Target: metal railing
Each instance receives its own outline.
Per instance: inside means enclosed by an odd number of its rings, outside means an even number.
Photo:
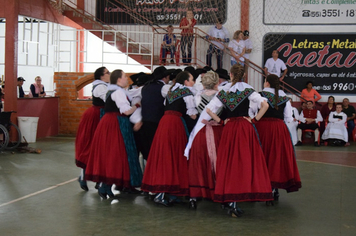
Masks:
[[[122,34],[122,31],[118,28],[129,27],[131,26],[124,25],[126,26],[116,25],[113,26],[107,25],[92,14],[85,10],[77,9],[63,2],[68,2],[72,5],[77,5],[69,0],[49,0],[55,2],[59,5],[61,9],[69,8],[79,15],[83,15],[86,19],[99,27],[104,31],[116,34],[117,32],[117,37],[121,40],[127,42],[126,50],[129,50],[129,44],[133,47],[138,46],[135,51],[139,54],[143,52],[143,56],[150,54],[152,59],[151,69],[153,69],[153,65],[159,65],[160,63],[161,46],[163,39],[163,35],[167,33],[166,28],[159,25],[155,24],[144,16],[131,9],[118,0],[114,0],[110,1],[113,6],[125,10],[125,17],[129,17],[139,24],[149,26],[153,35],[152,38],[151,44],[147,43],[147,39],[142,39],[147,32],[145,32],[140,29],[141,36],[133,37],[135,40],[131,39],[128,35]],[[194,39],[192,49],[192,61],[190,64],[196,67],[202,67],[206,66],[206,52],[211,42],[206,37],[207,33],[195,26],[194,31]],[[263,68],[251,61],[249,62],[248,69],[248,78],[246,78],[247,82],[257,89],[261,87],[266,76],[264,72]],[[283,81],[281,81],[281,86],[286,92],[291,93],[303,100],[300,96],[301,92]],[[231,53],[225,44],[224,55],[224,68],[230,68],[230,59]],[[180,31],[179,27],[174,27],[174,33],[180,40]],[[126,19],[119,18],[117,23],[126,21]],[[215,64],[215,58],[213,55],[212,63]],[[139,25],[133,25],[131,28],[133,29]],[[134,42],[138,38],[141,43]],[[182,65],[182,61],[174,64]],[[142,45],[152,45],[146,48]],[[180,51],[180,47],[175,50]],[[98,4],[105,4],[105,0],[104,2]],[[102,38],[105,42],[105,37]],[[92,6],[94,9],[96,6]]]

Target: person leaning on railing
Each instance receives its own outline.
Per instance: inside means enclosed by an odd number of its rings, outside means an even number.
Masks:
[[[42,80],[40,76],[36,76],[35,79],[35,83],[31,84],[30,88],[29,97],[45,97],[46,95],[44,87],[41,83]]]
[[[193,34],[193,29],[196,23],[196,21],[194,18],[193,11],[190,9],[188,9],[186,16],[187,17],[183,17],[179,26],[181,30],[182,28],[181,35],[181,42],[182,62],[185,64],[191,63],[192,55],[191,50],[194,37]]]

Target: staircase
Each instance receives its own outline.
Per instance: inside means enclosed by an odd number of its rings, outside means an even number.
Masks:
[[[116,47],[120,51],[141,64],[145,66],[149,69],[152,69],[152,63],[151,59],[153,56],[151,50],[141,44],[136,42],[128,37],[124,34],[113,28],[98,21],[94,16],[87,12],[83,10],[77,9],[61,1],[61,4],[60,10],[62,14],[85,29],[89,31],[110,45]],[[57,8],[59,8],[55,1],[51,1],[52,5],[56,4]]]

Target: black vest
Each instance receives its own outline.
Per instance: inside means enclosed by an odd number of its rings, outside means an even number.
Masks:
[[[217,98],[223,103],[224,107],[224,111],[226,115],[226,118],[235,117],[249,116],[248,112],[249,108],[249,102],[248,98],[254,91],[254,90],[250,88],[246,88],[243,92],[238,90],[235,92],[226,92],[222,90],[218,93]]]
[[[99,97],[94,97],[96,96],[92,95],[92,104],[95,106],[105,106],[105,102]],[[93,87],[92,93],[96,87],[100,85],[101,84],[98,84],[94,86]]]
[[[278,111],[274,106],[274,96],[276,96],[272,93],[264,91],[260,92],[261,96],[267,98],[267,103],[268,101],[269,106],[268,110],[266,112],[263,117],[276,118],[283,120],[284,118],[284,109],[286,105],[286,103],[289,99],[285,96],[280,96],[279,95],[277,104],[278,108]]]
[[[186,113],[187,107],[186,109],[186,104],[183,98],[186,96],[193,95],[189,89],[188,88],[184,88],[182,89],[177,89],[173,91],[169,91],[166,98],[166,104],[165,109],[166,111],[171,110],[180,112],[183,115],[187,114]]]
[[[164,85],[164,83],[160,81],[152,81],[143,87],[141,92],[142,96],[141,104],[142,110],[142,120],[144,121],[148,121],[158,123],[162,117],[164,113],[164,98],[161,93],[161,90]]]
[[[119,108],[116,105],[115,101],[112,100],[111,95],[112,93],[116,91],[117,90],[111,90],[107,92],[105,106],[104,111],[105,109],[105,113],[110,112],[119,112]]]

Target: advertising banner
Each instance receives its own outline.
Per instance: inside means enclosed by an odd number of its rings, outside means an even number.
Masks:
[[[356,0],[264,0],[264,6],[263,22],[267,25],[304,25],[302,24],[311,25],[315,24],[318,25],[339,25],[356,24]]]
[[[96,18],[105,23],[106,24],[141,24],[141,21],[136,19],[142,19],[146,22],[160,25],[179,24],[180,20],[186,15],[188,8],[193,9],[194,17],[197,21],[197,25],[215,24],[218,17],[224,22],[226,21],[227,0],[162,0],[105,0],[107,1],[97,0],[96,3]],[[127,11],[126,5],[129,9]]]
[[[264,39],[265,43],[276,38],[280,39],[274,46],[264,50],[264,64],[271,56],[273,50],[278,50],[280,59],[286,64],[288,71],[284,81],[300,91],[304,88],[307,81],[312,81],[316,90],[320,93],[335,94],[341,93],[346,94],[356,94],[356,34],[345,34],[335,33],[331,34],[319,33],[312,34],[302,33],[298,33],[278,34],[274,33],[265,35]]]

